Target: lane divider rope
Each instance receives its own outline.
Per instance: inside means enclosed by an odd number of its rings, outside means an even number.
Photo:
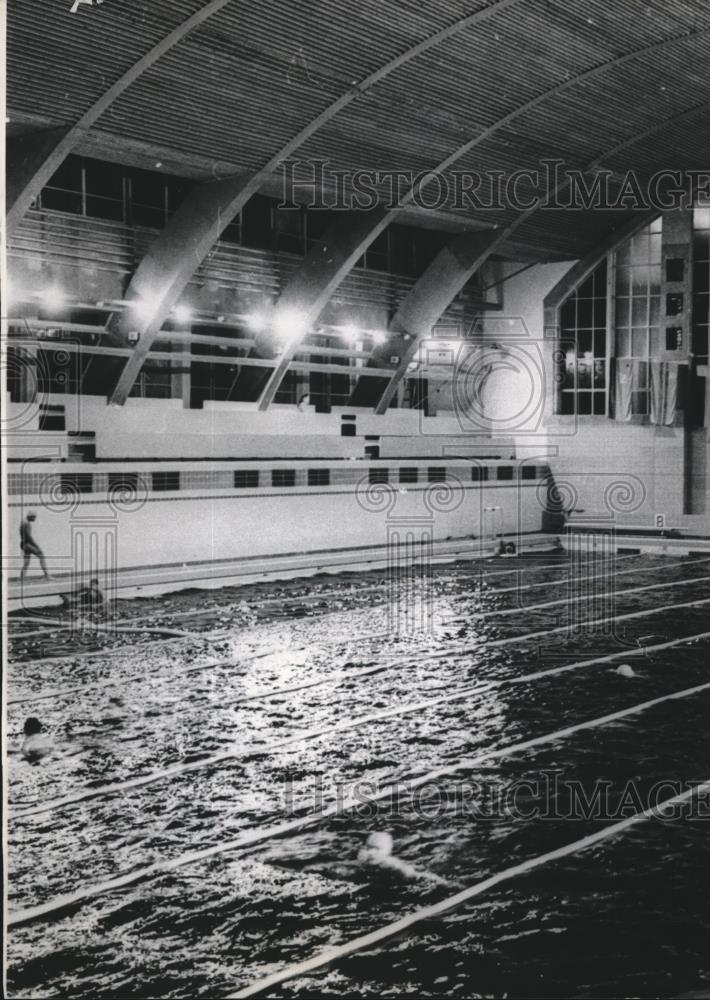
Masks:
[[[424,922],[437,918],[487,892],[496,886],[517,878],[545,865],[588,850],[603,842],[619,835],[647,820],[660,817],[671,808],[686,802],[696,795],[710,791],[710,780],[697,785],[633,815],[577,840],[509,867],[439,902],[412,912],[379,928],[340,944],[329,947],[306,960],[292,964],[281,970],[266,976],[227,996],[227,1000],[240,1000],[257,995],[277,985],[298,977],[302,977],[336,961],[383,942]]]
[[[275,646],[271,652],[254,654],[239,657],[233,661],[216,661],[171,672],[171,675],[133,675],[120,680],[110,681],[102,680],[44,693],[17,697],[7,700],[8,705],[31,703],[65,696],[100,687],[109,689],[148,679],[170,678],[215,667],[225,667],[251,661],[281,650]],[[481,617],[504,616],[526,611],[542,609],[553,606],[557,607],[587,599],[588,594],[577,597],[535,605],[526,605],[480,613]],[[334,675],[315,682],[307,682],[300,686],[279,689],[242,699],[238,699],[235,704],[273,694],[291,693],[356,675],[357,670],[346,674]],[[621,596],[649,590],[688,585],[710,579],[708,576],[704,577],[628,589],[623,591],[610,591],[605,594],[598,595],[598,599],[610,596]],[[378,641],[386,636],[369,634],[356,637],[349,642]],[[458,620],[458,615],[439,620],[438,625]],[[602,577],[581,577],[573,582],[578,583],[600,578]],[[367,670],[361,672],[363,676],[376,672]],[[294,647],[295,650],[301,651],[311,647]],[[334,644],[344,644],[343,640],[337,640]],[[386,665],[381,669],[389,669],[390,665]],[[42,661],[29,661],[35,664]]]
[[[522,684],[548,676],[553,676],[601,662],[609,662],[609,658],[603,657],[559,666],[516,677],[461,688],[439,697],[349,719],[337,725],[304,731],[277,743],[242,751],[230,750],[184,764],[176,764],[162,770],[138,777],[91,788],[85,788],[73,794],[41,802],[13,813],[11,819],[16,820],[48,812],[94,799],[141,787],[223,763],[268,754],[321,737],[429,709],[439,705],[465,699],[473,695],[485,693],[498,687],[514,684]],[[616,658],[628,656],[628,651],[610,655]],[[690,641],[686,638],[678,642]],[[710,603],[709,598],[703,603]]]
[[[361,797],[354,793],[317,812],[269,827],[248,831],[231,840],[154,863],[60,896],[43,904],[12,912],[7,915],[7,926],[16,926],[46,917],[100,895],[124,888],[151,877],[164,874],[227,852],[244,848],[316,825],[333,816],[341,814],[363,804]],[[466,770],[567,738],[580,732],[596,728],[648,710],[669,700],[678,700],[696,695],[710,689],[709,682],[658,697],[612,713],[571,725],[556,731],[496,750],[486,751],[407,781],[407,788],[411,790],[439,779]],[[400,783],[386,787],[368,796],[368,804],[385,799]]]

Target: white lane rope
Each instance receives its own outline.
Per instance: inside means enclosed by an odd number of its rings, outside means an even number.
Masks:
[[[34,658],[15,660],[9,660],[10,665],[16,667],[25,667],[42,666],[48,664],[54,664],[81,659],[92,658],[102,658],[124,655],[142,651],[158,645],[167,646],[183,640],[173,639],[156,639],[148,642],[108,649],[103,648],[88,650],[80,650],[72,653],[39,658]],[[202,636],[199,641],[205,642]]]
[[[465,699],[507,685],[522,684],[603,662],[610,662],[614,659],[629,656],[628,650],[618,653],[542,670],[516,677],[467,686],[437,698],[408,704],[399,707],[349,719],[337,725],[306,730],[277,743],[253,747],[244,751],[230,750],[184,764],[179,764],[139,777],[95,787],[87,788],[67,796],[48,800],[13,813],[11,819],[15,820],[46,813],[50,811],[144,786],[230,761],[247,760],[251,757],[265,755],[321,737],[353,729],[388,719],[427,710],[436,706]],[[706,638],[710,633],[702,633],[692,638]],[[676,640],[676,644],[691,641],[687,638]],[[669,648],[668,644],[661,644],[661,648]]]
[[[380,583],[372,585],[355,585],[350,588],[337,589],[294,596],[283,595],[276,597],[243,602],[252,610],[274,604],[288,604],[317,601],[329,597],[346,599],[370,593],[386,593],[389,584],[386,579]],[[474,566],[472,571],[462,566],[454,576],[449,573],[437,574],[433,577],[438,583],[449,581],[464,582],[474,577],[478,579],[536,572],[542,572],[553,569],[558,569],[560,565],[572,565],[568,559],[560,560],[555,563],[493,571],[477,570]],[[194,609],[171,613],[174,618],[192,617],[219,613],[221,607],[217,606],[210,609]],[[638,556],[622,556],[616,558],[616,562]],[[150,620],[148,616],[143,616],[132,621]],[[685,565],[687,561],[673,565]],[[653,570],[659,567],[648,567]]]
[[[168,674],[151,674],[145,672],[115,679],[102,679],[38,694],[24,695],[5,700],[7,705],[25,704],[48,700],[58,700],[77,693],[83,693],[88,690],[124,688],[129,684],[167,680],[209,669],[234,667],[244,663],[283,653],[283,646],[274,646],[261,651],[245,654],[240,654],[229,660],[214,660],[172,671]],[[291,693],[314,685],[310,683],[305,684],[262,693],[238,699],[235,703],[268,697],[269,694]],[[317,683],[326,683],[327,679],[319,678]]]
[[[483,894],[496,886],[517,878],[545,865],[588,850],[603,842],[619,835],[647,820],[661,817],[670,809],[690,800],[694,796],[710,791],[710,780],[699,784],[633,815],[577,840],[509,867],[443,900],[410,913],[376,929],[339,945],[333,945],[304,961],[292,964],[281,970],[266,976],[227,996],[227,1000],[240,1000],[258,995],[275,986],[298,977],[302,977],[336,961],[378,944],[415,927],[421,923],[441,916]]]
[[[216,667],[238,666],[242,662],[246,662],[283,651],[283,647],[274,647],[268,653],[248,654],[231,661],[216,661],[174,671],[169,675],[155,675],[137,674],[118,680],[101,680],[43,693],[17,697],[7,700],[8,705],[33,703],[67,696],[98,688],[112,689],[130,683],[152,680],[167,679]],[[534,605],[517,605],[513,608],[471,613],[470,617],[495,617],[511,615],[530,610],[537,610],[569,604],[588,599],[588,595],[581,596]],[[235,703],[288,693],[343,680],[358,675],[358,671],[337,674],[301,685],[280,689],[276,689],[244,699],[238,699]],[[620,591],[613,590],[596,596],[598,600],[652,590],[688,585],[709,580],[709,576],[657,584]],[[344,639],[326,643],[319,643],[320,648],[332,645],[345,645],[354,642],[374,642],[386,638],[386,634],[368,634],[352,638],[347,644]],[[605,575],[577,578],[567,582],[576,584],[602,578]],[[459,616],[447,616],[436,623],[442,625],[459,620]],[[379,671],[373,669],[359,671],[363,677]],[[398,661],[394,664],[385,664],[379,669],[386,670],[398,665]],[[291,651],[303,651],[313,648],[309,647],[291,647]],[[28,662],[37,663],[44,661],[34,660]],[[509,588],[514,591],[519,588]]]
[[[553,607],[560,607],[580,602],[602,602],[606,600],[649,591],[690,585],[696,583],[706,582],[710,580],[710,576],[702,576],[679,581],[665,582],[620,590],[613,590],[597,593],[589,593],[567,598],[536,604],[515,606],[508,608],[488,611],[472,612],[470,617],[485,617],[483,618],[506,616],[520,613],[547,609]],[[448,618],[444,621],[452,620]]]
[[[670,563],[663,567],[656,566],[643,568],[634,567],[627,570],[621,570],[580,577],[572,577],[564,576],[552,581],[545,581],[540,583],[522,584],[510,587],[498,588],[491,588],[487,593],[500,594],[554,587],[560,588],[574,584],[602,579],[616,579],[616,577],[649,572],[663,568],[664,570],[702,563],[710,561],[710,557],[704,558],[694,559],[690,563],[687,559],[680,562]]]
[[[349,588],[345,587],[293,596],[285,595],[248,601],[244,599],[239,603],[246,604],[250,610],[274,604],[286,604],[315,601],[330,597],[352,597],[385,590],[389,584],[384,578],[381,583],[366,586],[356,584]],[[487,572],[481,570],[479,576],[494,577],[515,573],[543,571],[567,564],[568,559],[557,563]],[[208,608],[169,612],[172,619],[200,616],[217,615],[225,612],[224,605],[215,605]],[[8,626],[20,626],[26,623],[44,622],[51,623],[52,619],[30,615],[19,617],[8,617]],[[71,630],[72,625],[62,621],[58,626],[47,625],[47,629],[20,634],[15,638],[22,639],[47,632]],[[134,624],[149,621],[155,617],[155,613],[126,619]],[[461,567],[460,578],[464,580],[474,574]],[[458,576],[450,576],[451,580],[457,580]],[[624,556],[619,559],[636,557]],[[236,602],[239,595],[235,595]]]
[[[331,817],[339,815],[363,804],[359,793],[353,793],[318,811],[268,827],[248,831],[231,840],[148,865],[61,896],[42,904],[8,913],[7,926],[16,926],[46,917],[91,898],[124,888],[148,878],[175,870],[227,852],[244,848],[316,825]],[[710,689],[710,682],[658,697],[606,715],[583,721],[553,732],[496,750],[484,751],[446,767],[437,769],[406,782],[407,789],[411,790],[466,770],[565,739],[580,732],[597,728],[633,715],[642,713],[665,702],[690,697]],[[368,804],[385,799],[402,785],[401,781],[368,795]],[[682,641],[692,641],[692,637]]]
[[[449,580],[464,582],[474,576],[479,581],[497,576],[527,573],[557,568],[571,564],[567,561],[554,564],[490,572],[482,572],[474,574],[466,573],[464,569],[459,576],[450,576]],[[222,605],[204,609],[192,609],[182,612],[170,612],[172,619],[224,614],[226,608]],[[383,590],[383,584],[376,587],[360,588],[342,592],[332,591],[310,597],[306,594],[299,600],[314,600],[328,595],[348,597],[355,596],[360,593]],[[520,585],[508,588],[490,588],[496,593],[503,593],[540,587],[559,586],[559,580],[534,584]],[[13,641],[21,640],[35,634],[51,634],[57,631],[67,631],[71,629],[72,625],[62,624],[60,628],[53,628],[50,624],[46,629],[31,633],[23,633],[13,638]],[[35,616],[29,616],[19,619],[8,618],[8,625],[19,624],[25,622],[48,622],[53,620]],[[650,572],[659,568],[658,566],[650,566],[624,571],[620,571],[618,575],[635,572],[643,573]],[[609,573],[577,578],[576,582],[581,582],[587,580],[600,579],[610,574]],[[150,619],[154,615],[125,619],[129,622],[139,623]],[[691,564],[688,559],[682,561],[668,564],[665,568],[672,568]],[[267,601],[248,605],[250,609],[265,603],[278,603],[283,598],[274,598]],[[55,658],[31,659],[23,662],[42,663],[51,661]],[[637,557],[633,556],[617,557],[616,562]],[[693,563],[710,561],[710,557],[706,559],[693,559]],[[335,614],[351,609],[338,609]],[[291,603],[298,599],[288,599]],[[72,657],[68,656],[60,659],[68,659]]]
[[[705,598],[674,604],[664,605],[629,613],[609,615],[602,618],[584,622],[585,631],[595,626],[613,621],[621,621],[635,619],[682,608],[695,608],[710,602],[710,598]],[[571,631],[579,627],[579,623],[573,623],[549,629],[526,633],[522,635],[492,640],[482,639],[483,647],[486,651],[490,649],[532,640]],[[451,655],[476,651],[469,643],[451,648],[444,653],[423,653],[417,655],[417,662],[443,659]]]
[[[118,633],[133,634],[152,634],[159,633],[169,637],[187,638],[204,641],[206,637],[204,633],[199,633],[176,630],[169,627],[157,625],[153,627],[147,626],[135,627],[123,625],[101,624],[92,622],[89,632],[93,634],[114,634]],[[57,631],[67,630],[73,627],[62,620],[42,618],[33,616],[28,616],[23,619],[26,621],[46,623]]]

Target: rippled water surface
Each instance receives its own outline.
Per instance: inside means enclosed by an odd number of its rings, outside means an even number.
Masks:
[[[10,992],[16,997],[225,997],[264,977],[456,893],[524,861],[560,848],[710,777],[710,760],[704,726],[710,704],[710,637],[632,656],[634,650],[710,633],[710,559],[623,557],[614,566],[543,557],[441,565],[395,592],[381,573],[349,574],[119,602],[120,627],[175,630],[184,634],[64,632],[13,617],[9,679],[9,869],[11,914],[63,900],[67,905],[10,928],[8,951]],[[690,812],[648,821],[503,881],[438,918],[265,992],[272,996],[667,996],[710,987],[710,797]],[[20,754],[24,718],[38,716],[53,736],[56,752],[33,767]],[[397,869],[372,863],[360,851],[373,830],[392,835]],[[634,676],[616,672],[627,661]]]

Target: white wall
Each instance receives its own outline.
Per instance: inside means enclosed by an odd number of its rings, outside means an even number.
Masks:
[[[392,508],[370,510],[354,491],[328,487],[306,493],[293,490],[289,494],[219,495],[194,495],[153,496],[135,511],[118,512],[102,500],[85,500],[73,511],[57,510],[28,498],[15,497],[8,507],[8,536],[11,541],[6,557],[11,577],[20,571],[19,524],[27,509],[36,509],[38,516],[33,533],[48,559],[51,573],[71,572],[77,564],[85,572],[105,572],[115,538],[117,565],[122,568],[267,555],[387,544],[391,531],[433,534],[434,540],[492,533],[493,522],[483,507],[496,506],[502,509],[502,527],[507,533],[539,531],[542,517],[534,483],[467,487],[456,495],[455,510],[430,509],[423,498],[436,499],[435,495],[422,489],[397,490]],[[89,559],[87,553],[93,544],[98,554]],[[446,497],[443,489],[437,502]],[[35,562],[32,573],[39,572]]]
[[[691,532],[710,534],[710,514],[692,517],[683,515],[683,473],[684,433],[682,428],[627,424],[600,417],[556,417],[553,412],[555,390],[552,363],[553,340],[545,338],[543,322],[543,299],[574,262],[536,266],[504,284],[504,307],[502,316],[521,319],[544,360],[545,406],[541,421],[528,420],[515,429],[499,419],[515,410],[512,402],[527,391],[525,378],[500,366],[487,385],[485,399],[491,418],[491,428],[504,427],[512,434],[520,457],[547,456],[554,476],[568,490],[581,519],[612,515],[619,525],[654,526],[656,514],[665,514],[667,525]],[[488,315],[492,330],[500,319],[494,312]],[[506,338],[502,334],[498,341],[504,347]],[[497,339],[491,331],[490,340]]]

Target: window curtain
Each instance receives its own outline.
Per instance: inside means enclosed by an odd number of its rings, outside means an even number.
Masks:
[[[615,367],[614,398],[614,420],[622,422],[630,422],[632,415],[632,392],[634,381],[634,362],[630,360],[617,359]]]
[[[666,362],[652,361],[650,367],[650,423],[658,425],[670,425],[674,423],[678,392],[678,365]]]

